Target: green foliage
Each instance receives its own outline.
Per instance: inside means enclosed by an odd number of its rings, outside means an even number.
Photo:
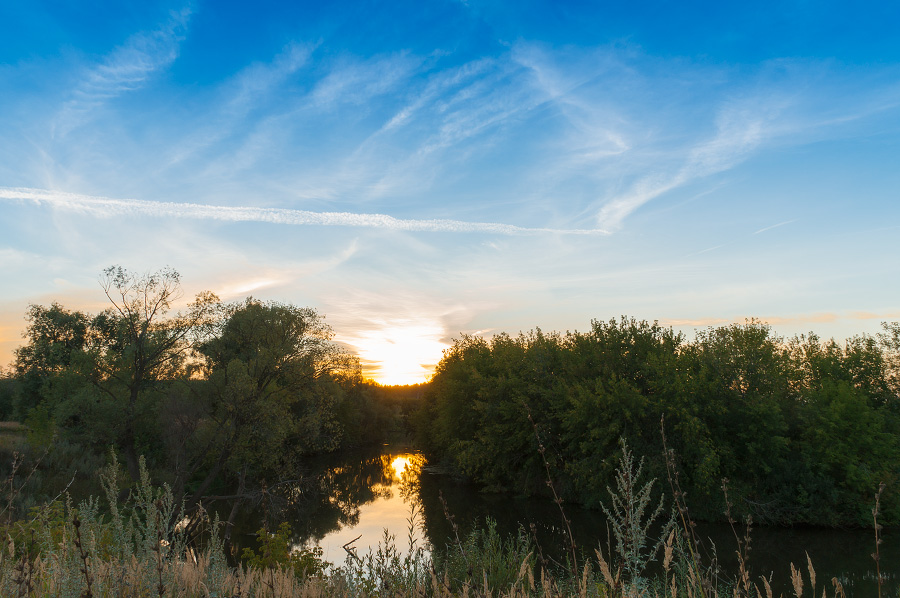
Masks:
[[[900,493],[894,487],[900,473],[900,325],[887,325],[879,337],[855,336],[842,345],[812,336],[785,340],[773,334],[769,326],[755,321],[703,330],[691,342],[657,324],[624,319],[592,323],[591,331],[546,335],[539,330],[514,337],[502,334],[489,340],[465,336],[455,342],[438,365],[420,411],[413,418],[418,439],[429,454],[488,489],[504,489],[526,494],[547,492],[543,463],[538,460],[535,427],[544,445],[556,488],[563,498],[598,508],[616,477],[617,443],[623,437],[636,454],[645,456],[646,473],[659,479],[665,470],[658,422],[664,417],[670,447],[678,455],[682,482],[694,514],[707,519],[721,518],[725,508],[719,486],[728,477],[737,517],[749,514],[761,522],[871,525],[866,516],[874,489],[881,480],[889,483],[881,504],[886,521],[900,522]]]
[[[25,420],[25,425],[27,429],[27,441],[30,447],[38,451],[43,450],[50,446],[55,437],[56,427],[47,405],[43,403],[30,410]]]
[[[173,307],[182,295],[179,273],[169,268],[141,275],[116,266],[104,270],[100,284],[109,301],[109,308],[95,315],[69,310],[58,304],[29,307],[25,346],[18,348],[12,377],[0,376],[0,412],[5,399],[18,419],[27,419],[32,453],[41,451],[55,434],[67,454],[103,455],[111,445],[121,455],[132,484],[140,483],[139,454],[171,483],[174,494],[196,508],[204,494],[230,486],[245,489],[295,475],[306,456],[352,445],[380,442],[401,428],[401,413],[362,380],[358,361],[332,341],[333,332],[314,309],[252,299],[223,306],[213,294],[203,291],[179,313]]]
[[[143,460],[139,463],[140,479],[129,500],[121,505],[118,500],[118,463],[113,460],[102,474],[107,503],[102,515],[99,500],[91,497],[74,506],[70,499],[54,501],[32,509],[30,517],[7,527],[11,557],[0,560],[0,594],[7,596],[18,595],[22,588],[23,570],[14,566],[16,562],[39,561],[43,564],[40,578],[32,579],[36,595],[68,596],[171,595],[178,583],[176,576],[178,564],[188,558],[186,539],[179,531],[177,524],[182,518],[180,507],[168,487],[152,486]],[[225,562],[221,543],[215,534],[205,554],[212,566],[222,568]]]
[[[289,524],[282,524],[274,535],[259,530],[260,550],[244,550],[244,565],[232,569],[226,562],[217,522],[212,522],[208,541],[189,550],[180,531],[181,514],[169,488],[151,485],[142,460],[140,482],[124,505],[117,501],[119,466],[114,459],[104,473],[108,505],[102,515],[98,499],[87,499],[74,508],[70,500],[54,501],[32,510],[29,519],[6,527],[7,545],[0,554],[0,596],[58,596],[64,598],[130,596],[293,596],[349,598],[363,596],[435,598],[508,596],[608,598],[658,595],[689,596],[762,596],[770,587],[771,574],[756,582],[745,576],[730,580],[690,559],[684,537],[670,532],[663,547],[662,569],[653,579],[630,573],[645,571],[655,552],[636,550],[628,541],[617,544],[617,559],[623,567],[611,566],[599,552],[596,560],[586,558],[582,570],[552,569],[537,565],[529,538],[522,530],[513,538],[500,537],[492,520],[443,551],[418,547],[412,533],[418,523],[415,509],[411,512],[409,549],[403,552],[388,532],[375,550],[361,557],[353,554],[341,568],[323,563],[319,549],[292,550]],[[619,464],[620,481],[614,500],[625,535],[636,525],[638,534],[648,534],[646,510],[651,483],[644,483],[626,446]],[[812,562],[799,570],[790,563],[794,585],[805,583],[818,592]]]
[[[282,522],[275,533],[270,533],[264,528],[257,531],[257,538],[259,545],[259,551],[254,551],[251,547],[244,548],[241,558],[250,567],[265,569],[289,568],[301,579],[322,573],[332,565],[322,559],[323,550],[318,546],[294,549],[291,542],[291,528],[287,522]]]
[[[265,303],[251,298],[242,303],[224,306],[215,331],[196,348],[203,361],[198,373],[205,381],[196,388],[207,408],[206,418],[198,423],[197,434],[206,442],[205,466],[213,476],[222,469],[234,475],[241,471],[248,473],[251,480],[276,479],[286,471],[295,471],[302,455],[334,450],[340,446],[342,433],[338,417],[338,407],[345,398],[345,388],[352,388],[359,378],[359,363],[331,341],[332,331],[314,310],[271,302]],[[213,478],[209,473],[200,485],[199,493],[209,486]]]
[[[10,375],[0,366],[0,421],[7,421],[13,417],[19,391],[20,385],[17,380]]]
[[[526,572],[533,570],[535,563],[533,548],[530,538],[522,527],[515,537],[504,539],[496,529],[496,521],[487,518],[484,527],[477,527],[459,543],[447,546],[445,551],[438,553],[435,557],[435,565],[438,570],[444,572],[453,590],[458,590],[466,586],[487,588],[493,592],[498,592],[521,581]]]
[[[360,557],[355,552],[348,556],[345,565],[335,570],[333,579],[349,590],[350,595],[361,596],[399,596],[424,595],[433,591],[432,562],[424,548],[411,539],[405,552],[398,547],[395,537],[385,529],[383,537],[375,549]]]

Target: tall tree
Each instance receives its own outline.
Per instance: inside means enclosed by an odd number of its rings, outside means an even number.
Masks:
[[[248,471],[262,473],[278,468],[281,459],[292,453],[336,448],[341,433],[335,419],[335,378],[340,376],[359,377],[358,361],[332,342],[332,330],[315,310],[249,298],[243,302],[222,307],[217,329],[198,349],[204,359],[200,375],[208,381],[203,390],[209,410],[208,420],[195,439],[192,462],[184,461],[178,476],[181,486],[201,470],[206,473],[197,483],[188,504],[196,504],[227,466],[243,476]]]
[[[65,385],[61,383],[67,371],[81,361],[84,352],[91,342],[90,316],[78,311],[70,311],[54,301],[50,307],[30,304],[26,317],[28,325],[23,335],[27,343],[16,350],[13,369],[21,385],[16,407],[17,416],[22,419],[29,410],[49,398],[66,392]]]
[[[116,265],[104,270],[101,285],[111,304],[109,308],[97,316],[92,323],[100,339],[94,350],[94,369],[92,380],[100,390],[122,405],[123,424],[120,445],[130,475],[136,482],[139,478],[138,453],[135,440],[139,399],[154,388],[160,381],[173,378],[183,370],[192,347],[210,331],[219,301],[213,293],[201,292],[188,306],[185,312],[167,316],[174,305],[183,295],[178,272],[170,268],[146,274],[136,274]]]

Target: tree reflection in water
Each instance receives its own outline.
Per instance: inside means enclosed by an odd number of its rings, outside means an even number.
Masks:
[[[321,544],[328,561],[341,565],[347,555],[341,546],[362,534],[354,546],[361,555],[383,538],[384,528],[396,535],[396,546],[402,550],[408,547],[409,514],[416,512],[416,544],[442,549],[456,540],[446,512],[454,518],[462,538],[490,516],[503,536],[513,535],[521,524],[536,540],[546,558],[563,562],[568,539],[561,524],[559,510],[552,501],[538,498],[516,498],[501,494],[485,494],[446,475],[431,473],[422,456],[385,447],[384,451],[346,453],[314,463],[298,483],[273,490],[269,502],[243,514],[236,524],[234,539],[238,548],[256,543],[253,535],[262,525],[264,513],[268,513],[270,530],[285,520],[291,524],[296,545]],[[758,528],[753,531],[752,570],[757,575],[774,571],[776,589],[785,595],[791,593],[789,563],[805,563],[808,552],[821,578],[838,577],[858,595],[875,595],[872,536],[869,530],[839,530],[815,528]],[[608,555],[607,524],[601,512],[566,506],[566,514],[571,520],[577,546],[589,556],[599,544]],[[738,570],[734,557],[734,536],[728,524],[700,524],[696,527],[705,544],[717,547],[721,565],[726,572]],[[881,549],[882,569],[887,577],[892,596],[900,584],[900,529],[887,529]]]
[[[297,545],[321,544],[325,552],[325,559],[337,564],[342,563],[346,555],[342,545],[360,535],[364,536],[353,545],[362,553],[370,546],[375,546],[386,528],[395,533],[398,529],[407,530],[404,521],[412,510],[419,511],[419,475],[425,459],[420,455],[403,451],[376,450],[350,456],[340,455],[317,459],[297,482],[271,489],[266,499],[252,509],[245,509],[236,522],[233,536],[234,552],[238,554],[243,547],[255,545],[254,535],[266,519],[271,530],[283,521],[289,522],[292,530],[292,541]],[[407,540],[404,536],[397,544],[402,548]],[[415,536],[421,541],[422,535],[419,531]]]

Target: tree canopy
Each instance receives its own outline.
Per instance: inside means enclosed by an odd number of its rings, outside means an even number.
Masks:
[[[665,477],[663,433],[677,458],[681,481],[696,514],[714,519],[723,513],[722,479],[728,479],[734,510],[768,522],[855,525],[869,522],[872,497],[880,481],[889,485],[881,500],[883,516],[890,522],[900,521],[900,494],[894,486],[900,477],[900,323],[885,323],[882,334],[857,336],[840,343],[810,335],[783,339],[759,321],[708,328],[690,340],[668,328],[631,318],[593,322],[588,332],[501,334],[489,339],[464,335],[444,354],[429,385],[391,392],[363,380],[358,360],[333,341],[333,331],[314,309],[252,298],[225,304],[209,291],[184,302],[178,273],[169,268],[142,275],[111,266],[99,278],[110,307],[94,315],[55,304],[28,307],[24,345],[18,349],[10,375],[0,378],[0,407],[28,425],[45,445],[55,435],[75,455],[102,455],[112,447],[137,482],[140,455],[191,509],[212,497],[237,497],[299,473],[308,455],[381,440],[402,425],[404,414],[417,409],[411,418],[421,447],[450,467],[488,489],[536,495],[547,491],[547,469],[563,498],[597,508],[612,482],[624,439],[652,475]]]
[[[385,422],[394,416],[390,407],[380,404],[371,384],[363,382],[358,360],[334,342],[332,330],[314,309],[252,299],[223,305],[213,293],[202,292],[180,310],[175,310],[182,298],[179,274],[170,268],[141,275],[116,266],[104,271],[99,282],[111,305],[96,315],[69,310],[58,304],[29,306],[25,343],[15,354],[13,386],[0,389],[12,398],[14,415],[52,427],[63,441],[99,454],[111,447],[122,457],[133,482],[138,481],[141,455],[192,509],[212,493],[241,494],[247,488],[295,475],[304,455],[328,451],[350,444],[381,439],[377,431],[364,431],[360,419]]]
[[[661,423],[681,470],[681,478],[695,513],[711,519],[723,516],[722,479],[728,479],[737,511],[767,522],[869,525],[873,495],[882,480],[891,488],[882,498],[882,512],[892,521],[900,521],[900,493],[893,486],[900,476],[900,393],[898,361],[900,326],[888,323],[878,337],[857,336],[842,344],[813,336],[782,339],[760,321],[705,329],[692,341],[657,324],[626,318],[606,322],[594,321],[588,333],[545,334],[539,330],[513,337],[503,334],[487,339],[465,336],[456,341],[440,361],[416,421],[420,441],[434,457],[485,487],[528,494],[546,492],[546,470],[538,448],[543,444],[554,483],[566,499],[597,507],[605,497],[620,455],[619,441],[624,438],[657,477],[666,478]]]

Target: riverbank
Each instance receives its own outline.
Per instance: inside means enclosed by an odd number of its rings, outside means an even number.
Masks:
[[[169,490],[142,485],[129,503],[117,505],[114,492],[107,494],[109,517],[99,516],[97,500],[88,500],[78,505],[55,503],[39,508],[32,520],[7,529],[10,540],[8,551],[0,552],[0,592],[6,596],[106,598],[111,597],[312,597],[357,598],[376,596],[407,598],[493,597],[498,596],[541,598],[576,596],[583,598],[610,598],[644,596],[724,596],[747,597],[792,595],[774,590],[773,578],[742,576],[731,579],[720,577],[714,568],[698,560],[684,531],[675,529],[668,535],[659,556],[661,575],[644,575],[651,556],[638,550],[639,561],[629,560],[629,550],[604,555],[599,550],[594,557],[574,562],[547,563],[526,534],[504,539],[491,524],[449,544],[446,552],[431,554],[411,540],[404,552],[388,534],[375,550],[362,555],[350,555],[341,567],[319,561],[315,551],[297,550],[278,533],[262,534],[260,551],[245,551],[245,561],[236,567],[228,566],[218,522],[210,522],[210,535],[202,547],[189,543],[179,528],[177,509]],[[801,564],[785,563],[791,569],[790,585],[794,596],[846,595],[839,580],[818,575],[811,560]]]
[[[578,562],[597,565],[595,549],[600,548],[607,557],[617,550],[608,518],[602,512],[564,504],[564,512],[571,525],[571,539],[563,525],[559,507],[550,500],[483,492],[429,466],[420,454],[407,452],[408,448],[387,446],[380,451],[356,451],[333,456],[321,464],[324,483],[316,492],[301,493],[294,505],[275,516],[269,507],[269,529],[275,529],[281,521],[287,521],[293,530],[292,541],[298,546],[319,546],[324,559],[340,566],[347,556],[345,544],[359,555],[377,552],[386,532],[395,538],[394,545],[402,558],[406,556],[411,533],[417,544],[437,553],[454,550],[459,538],[464,539],[493,525],[499,538],[507,542],[518,537],[523,530],[533,552],[549,563],[565,563],[574,539]],[[771,580],[775,594],[793,595],[790,564],[806,566],[808,554],[821,579],[837,578],[852,595],[877,595],[875,564],[871,557],[875,540],[873,530],[841,530],[811,527],[752,527],[750,550],[745,565],[758,583],[762,574]],[[694,527],[700,542],[700,560],[723,581],[736,579],[740,572],[735,531],[727,524],[697,522]],[[882,530],[881,563],[886,588],[894,595],[899,584],[897,564],[900,560],[900,529]],[[262,506],[239,516],[232,541],[257,550],[255,534],[265,520]],[[664,576],[661,555],[647,569],[650,576]],[[658,539],[662,522],[657,522],[648,535]],[[738,523],[736,533],[742,540],[746,529]]]
[[[552,579],[552,587],[573,589],[588,564],[592,582],[608,588],[595,549],[602,550],[613,574],[622,560],[603,512],[566,505],[564,510],[573,534],[569,536],[556,503],[540,498],[515,498],[502,494],[485,494],[432,467],[409,447],[385,446],[375,450],[349,451],[321,458],[297,486],[284,487],[282,497],[271,490],[266,503],[251,509],[247,504],[236,521],[230,552],[222,542],[221,557],[212,557],[205,539],[188,554],[171,561],[146,548],[144,556],[130,556],[132,563],[144,560],[145,576],[159,578],[159,558],[174,595],[192,595],[194,584],[202,582],[208,589],[218,583],[223,596],[250,596],[242,591],[282,575],[277,569],[268,571],[241,558],[246,549],[258,555],[272,549],[262,547],[256,532],[263,528],[273,531],[286,522],[289,531],[283,542],[297,554],[319,549],[318,559],[329,564],[315,580],[278,581],[292,592],[329,592],[338,597],[348,582],[341,580],[342,571],[373,558],[372,566],[390,579],[409,577],[408,566],[424,573],[406,585],[413,592],[430,585],[433,570],[465,584],[473,553],[488,563],[505,563],[504,568],[517,574],[526,555],[531,555],[529,565],[534,576]],[[794,596],[790,565],[804,568],[809,592],[808,558],[822,580],[837,579],[850,595],[877,595],[876,568],[870,555],[874,550],[874,531],[761,527],[751,530],[751,549],[743,565],[756,585],[766,576],[775,595]],[[80,587],[77,546],[50,552],[45,547],[59,544],[66,533],[72,533],[74,511],[67,511],[65,494],[56,503],[42,506],[10,526],[8,535],[14,538],[15,558],[4,554],[6,587],[16,595],[25,579],[23,554],[33,563],[32,576],[50,576],[35,587]],[[729,525],[697,523],[694,527],[700,542],[698,562],[709,578],[729,592],[742,573],[735,533]],[[127,550],[115,547],[115,527],[100,527],[89,533],[99,544],[88,562],[98,564],[98,575],[113,575]],[[882,531],[881,564],[885,595],[897,596],[900,547],[895,528]],[[672,580],[665,568],[663,551],[648,559],[645,574],[650,583]],[[131,533],[132,540],[170,534],[144,518],[142,532]],[[95,516],[114,517],[108,497],[92,506]],[[684,545],[671,566],[684,570],[690,562]],[[575,577],[567,566],[573,544],[580,574]],[[517,592],[514,576],[494,593]],[[147,507],[118,507],[128,517],[145,512]],[[647,536],[658,539],[661,535],[659,522]],[[202,561],[221,562],[217,573]],[[150,596],[157,595],[147,581],[141,582]],[[140,573],[115,572],[121,580]],[[67,558],[71,572],[60,569]],[[691,578],[676,582],[687,588]],[[219,511],[225,520],[231,507]],[[380,581],[380,587],[397,581]],[[743,539],[743,527],[736,532]]]

